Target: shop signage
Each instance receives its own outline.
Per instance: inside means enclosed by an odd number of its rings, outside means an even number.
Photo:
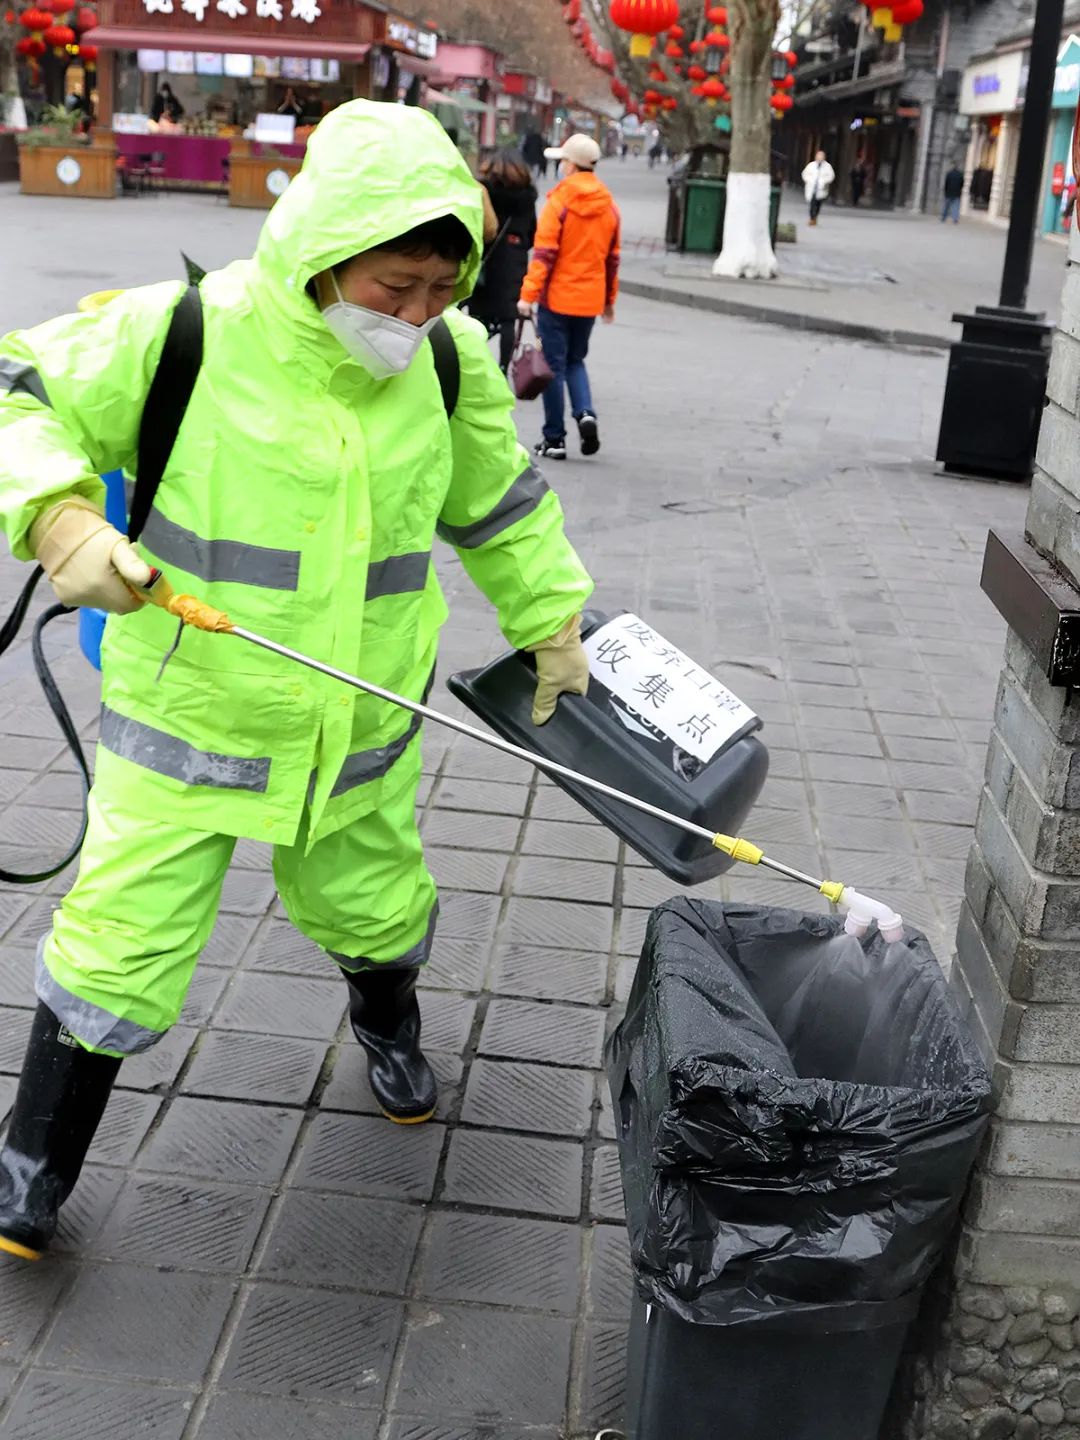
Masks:
[[[1026,52],[1016,50],[993,56],[980,58],[965,70],[962,81],[959,111],[967,115],[984,115],[992,113],[1007,113],[1019,108],[1019,100],[1026,77]]]
[[[285,4],[290,5],[289,17],[311,25],[323,14],[317,0],[252,0],[215,0],[214,9],[234,21],[251,15],[255,18],[282,22],[285,18]],[[193,16],[201,23],[205,21],[207,11],[211,8],[211,0],[179,0],[179,10]],[[142,0],[146,13],[168,15],[174,13],[174,0]]]
[[[405,20],[391,16],[386,21],[386,44],[395,49],[402,50],[428,60],[434,59],[437,53],[438,38],[435,33],[421,29]]]
[[[1080,38],[1071,34],[1059,52],[1055,76],[1052,105],[1057,109],[1070,109],[1074,108],[1080,95]]]
[[[976,95],[998,94],[1001,89],[1001,79],[996,73],[976,75],[973,81],[973,90]]]

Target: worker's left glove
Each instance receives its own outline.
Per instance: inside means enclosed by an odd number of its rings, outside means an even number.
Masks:
[[[554,636],[526,648],[536,655],[537,683],[531,719],[534,725],[543,725],[554,715],[558,698],[562,694],[586,695],[589,681],[589,664],[581,639],[581,615],[574,615]]]

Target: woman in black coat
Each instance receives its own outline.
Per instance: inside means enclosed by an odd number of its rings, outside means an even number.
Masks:
[[[500,335],[500,366],[506,372],[513,356],[518,300],[535,236],[537,196],[525,158],[516,150],[502,150],[481,165],[479,178],[489,194],[499,227],[496,237],[487,250],[479,282],[468,303],[468,312],[486,326],[490,335]]]

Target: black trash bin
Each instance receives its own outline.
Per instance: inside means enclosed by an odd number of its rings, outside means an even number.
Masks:
[[[626,1015],[607,1047],[636,1288],[628,1365],[628,1440],[849,1440],[877,1437],[908,1324],[951,1230],[991,1109],[989,1077],[925,936],[906,930],[905,941],[887,945],[877,931],[860,941],[844,934],[837,917],[679,898],[653,911]]]

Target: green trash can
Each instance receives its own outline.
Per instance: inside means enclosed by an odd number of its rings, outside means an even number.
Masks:
[[[676,239],[674,247],[688,253],[718,253],[722,247],[724,220],[726,205],[726,180],[713,177],[691,176],[683,180],[682,224],[680,237],[671,237]],[[770,192],[770,237],[775,246],[780,202],[780,187],[773,185]]]

